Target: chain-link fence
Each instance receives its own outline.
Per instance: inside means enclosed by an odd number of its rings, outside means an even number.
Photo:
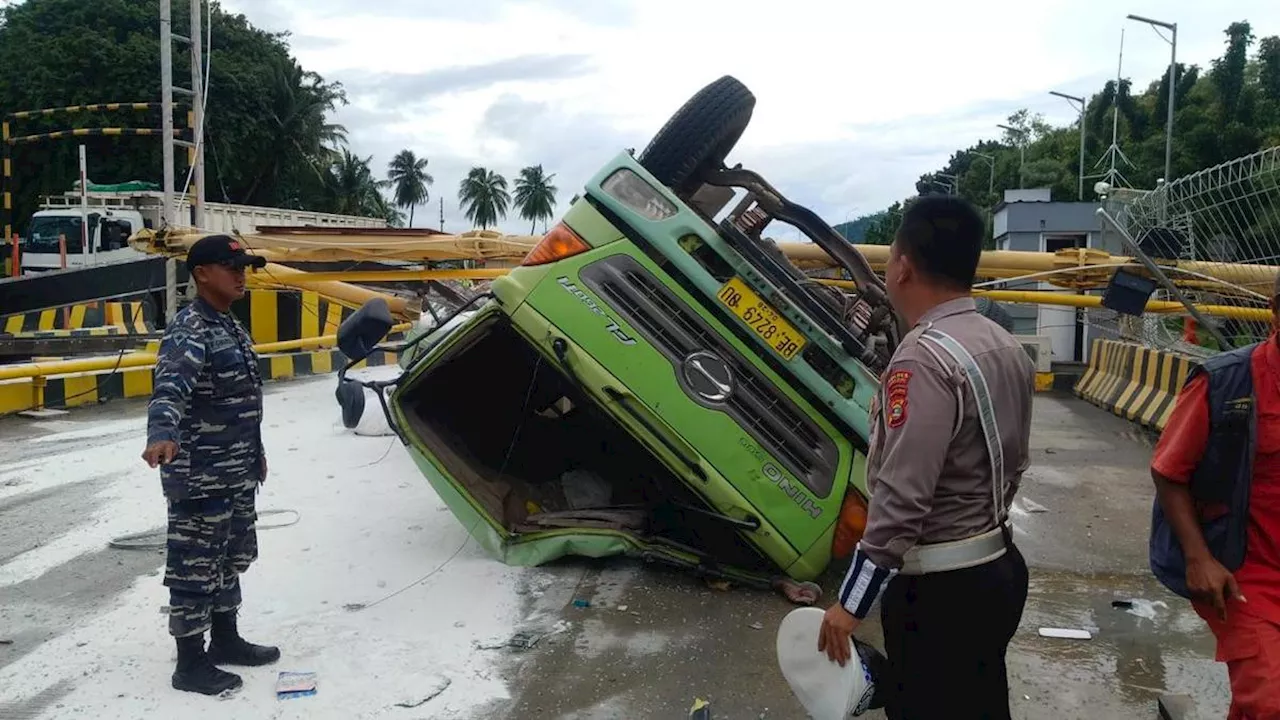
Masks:
[[[1125,316],[1103,308],[1086,310],[1084,317],[1097,336],[1121,338],[1160,348],[1204,355],[1220,350],[1219,336],[1232,348],[1262,339],[1271,331],[1268,309],[1280,263],[1280,146],[1193,174],[1151,191],[1118,190],[1106,200],[1105,209],[1117,222],[1119,229],[1104,223],[1106,232],[1122,237],[1125,233],[1156,261],[1185,298],[1196,306],[1215,306],[1204,314],[1205,326],[1193,321],[1189,312],[1149,313],[1141,317]],[[1161,286],[1151,298],[1156,301],[1177,302],[1176,294]],[[1126,243],[1122,254],[1132,254]]]

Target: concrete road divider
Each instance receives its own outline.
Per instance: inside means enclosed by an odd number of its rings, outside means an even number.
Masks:
[[[1074,387],[1075,395],[1116,415],[1137,422],[1143,426],[1158,431],[1163,430],[1179,392],[1189,374],[1199,363],[1199,359],[1183,354],[1146,347],[1132,342],[1099,339],[1093,341],[1087,370]]]
[[[35,409],[65,409],[99,403],[114,399],[150,396],[153,386],[153,368],[159,341],[151,341],[145,351],[77,359],[41,358],[39,362],[0,366],[0,416]],[[343,367],[348,360],[335,346],[336,335],[325,336],[255,345],[259,355],[259,368],[265,381],[332,373]],[[355,369],[399,363],[399,355],[393,352],[377,351],[356,365]],[[402,340],[408,323],[394,327],[388,342]]]

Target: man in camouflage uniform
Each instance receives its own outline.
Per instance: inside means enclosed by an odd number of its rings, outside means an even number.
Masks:
[[[154,369],[154,388],[148,411],[148,438],[143,457],[153,469],[160,465],[162,486],[168,505],[167,563],[164,584],[170,588],[169,632],[176,638],[178,657],[172,683],[175,689],[213,695],[241,686],[241,677],[215,667],[219,664],[260,666],[279,659],[279,649],[251,644],[239,637],[235,617],[241,602],[239,577],[257,557],[255,495],[268,471],[261,437],[262,383],[250,337],[230,312],[231,303],[244,296],[246,266],[263,267],[265,258],[248,254],[238,242],[223,234],[198,240],[190,249],[186,264],[199,296],[167,324]],[[204,632],[211,632],[208,650],[204,646]]]

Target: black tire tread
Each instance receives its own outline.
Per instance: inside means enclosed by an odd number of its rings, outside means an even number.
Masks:
[[[696,186],[699,171],[705,167],[721,165],[747,127],[755,105],[755,98],[748,88],[735,78],[726,75],[707,85],[694,95],[665,123],[638,158],[640,164],[662,183],[679,193]]]
[[[975,299],[976,308],[979,313],[995,322],[1008,332],[1013,333],[1014,329],[1014,325],[1013,318],[1004,307],[988,298],[979,297]]]

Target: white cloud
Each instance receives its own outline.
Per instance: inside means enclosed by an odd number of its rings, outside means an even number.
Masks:
[[[1128,12],[1179,23],[1179,61],[1204,65],[1222,53],[1226,25],[1247,18],[1258,36],[1280,33],[1280,7],[1268,0],[1198,3],[1191,0],[1077,0],[875,3],[824,0],[471,0],[470,4],[446,0],[223,0],[224,7],[267,29],[292,31],[294,51],[303,65],[345,85],[353,103],[336,117],[350,128],[353,149],[382,169],[395,151],[408,146],[431,160],[433,198],[444,197],[447,231],[466,226],[456,206],[456,185],[471,165],[486,165],[512,178],[521,166],[538,162],[556,174],[563,204],[600,165],[625,147],[641,148],[674,110],[701,86],[725,73],[739,77],[758,96],[753,121],[731,158],[759,171],[788,195],[838,223],[851,211],[870,212],[913,193],[916,177],[943,164],[953,150],[999,133],[994,125],[1022,106],[1061,124],[1074,121],[1075,111],[1047,92],[1094,93],[1115,74],[1121,29],[1126,29],[1124,73],[1140,89],[1167,69],[1169,47],[1150,27],[1123,19]],[[439,224],[439,209],[434,198],[429,212],[420,210],[418,224]],[[524,223],[513,216],[501,229],[527,233]]]

